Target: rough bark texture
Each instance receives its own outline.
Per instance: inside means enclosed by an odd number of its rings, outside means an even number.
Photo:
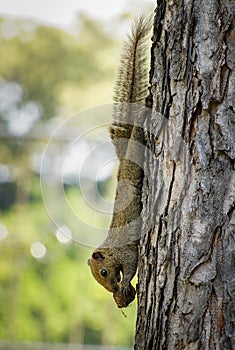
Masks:
[[[136,330],[135,349],[191,349],[226,350],[235,349],[235,169],[235,57],[234,0],[186,0],[158,0],[157,4],[153,39],[151,76],[153,103],[152,117],[146,123],[146,127],[150,132],[150,153],[146,149],[145,175],[143,193],[143,235],[140,248],[139,272],[138,310]]]

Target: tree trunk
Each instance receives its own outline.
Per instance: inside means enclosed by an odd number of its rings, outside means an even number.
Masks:
[[[145,173],[143,189],[143,234],[140,246],[138,300],[138,309],[135,344],[135,350],[152,349],[209,349],[235,349],[235,162],[235,45],[234,14],[235,4],[234,0],[190,0],[184,1],[158,0],[154,24],[152,55],[151,80],[153,104],[152,114],[145,126],[150,132],[149,144],[151,151],[146,150]]]

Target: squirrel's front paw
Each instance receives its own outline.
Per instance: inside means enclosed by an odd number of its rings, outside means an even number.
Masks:
[[[120,308],[127,307],[135,298],[135,296],[136,292],[134,287],[130,284],[128,290],[129,288],[129,290],[128,294],[124,294],[123,291],[124,287],[120,285],[118,286],[120,286],[118,290],[113,293],[113,296],[116,303],[119,309]],[[126,288],[125,289],[126,291]]]

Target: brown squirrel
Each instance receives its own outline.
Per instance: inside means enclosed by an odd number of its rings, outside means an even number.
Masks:
[[[95,249],[91,257],[88,261],[91,271],[96,280],[105,288],[112,293],[118,307],[126,307],[135,297],[135,288],[131,285],[131,281],[135,274],[137,269],[138,255],[138,244],[141,232],[141,215],[142,207],[141,196],[143,176],[142,164],[143,160],[144,134],[143,128],[144,116],[144,103],[148,90],[147,52],[147,39],[151,26],[151,22],[149,18],[142,16],[134,21],[131,33],[124,45],[122,56],[117,79],[114,91],[114,120],[109,129],[111,138],[113,142],[120,162],[117,179],[117,187],[112,220],[106,240],[99,247]]]

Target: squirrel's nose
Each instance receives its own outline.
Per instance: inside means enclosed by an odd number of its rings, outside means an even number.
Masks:
[[[88,265],[90,266],[91,259],[88,259],[87,262]]]

